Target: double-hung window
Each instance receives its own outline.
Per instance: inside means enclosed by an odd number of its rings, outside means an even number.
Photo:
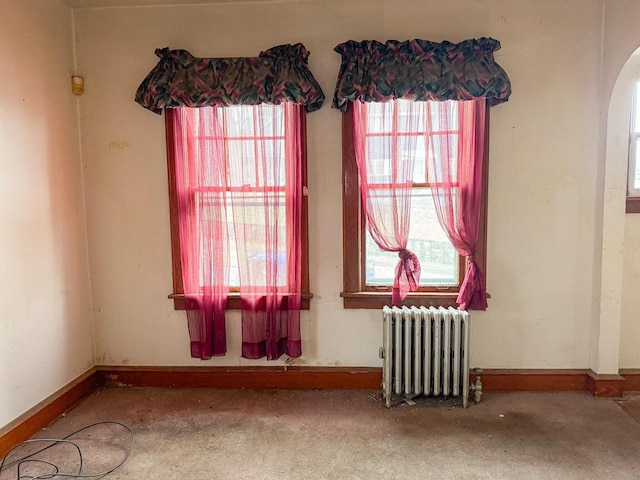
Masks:
[[[421,264],[419,287],[407,296],[404,303],[411,305],[453,306],[464,278],[468,264],[465,257],[459,255],[444,231],[438,218],[432,192],[434,179],[429,178],[430,158],[443,152],[457,156],[458,132],[458,102],[431,102],[428,110],[425,103],[418,108],[408,100],[393,100],[386,103],[364,103],[366,150],[370,168],[368,174],[374,188],[378,185],[380,194],[385,195],[385,184],[390,181],[394,167],[392,158],[413,160],[409,235],[406,248],[415,253]],[[398,257],[396,252],[383,251],[371,237],[363,208],[358,171],[355,157],[353,111],[350,107],[344,115],[343,126],[343,222],[345,251],[344,260],[344,308],[377,308],[390,303]],[[478,243],[475,260],[483,271],[485,266],[486,192],[484,188],[481,203]],[[483,180],[486,185],[487,159],[485,154]],[[458,184],[452,184],[452,196],[457,196]],[[432,117],[427,122],[426,114]]]
[[[458,306],[463,309],[487,309],[487,296],[484,277],[487,188],[488,107],[507,101],[512,91],[508,75],[495,61],[493,52],[500,49],[500,41],[485,37],[465,40],[456,44],[446,41],[439,43],[421,39],[381,42],[376,40],[350,41],[337,45],[334,50],[342,56],[332,107],[343,111],[343,212],[344,276],[342,296],[345,308],[379,308],[386,304]]]
[[[307,196],[295,194],[295,188],[306,188],[306,157],[302,154],[299,180],[295,178],[296,159],[290,157],[291,145],[304,144],[306,136],[303,128],[291,129],[288,117],[294,115],[304,118],[303,110],[287,103],[278,105],[184,108],[167,111],[168,163],[171,213],[174,292],[171,296],[177,309],[184,309],[183,270],[178,214],[181,205],[194,210],[194,226],[201,257],[198,268],[199,288],[207,288],[207,277],[215,276],[229,288],[228,308],[241,308],[241,284],[252,285],[255,294],[270,285],[283,295],[287,295],[295,259],[291,254],[301,247],[302,307],[309,308],[307,233]],[[193,157],[185,189],[179,187],[180,178],[176,176],[176,155]],[[225,240],[211,252],[205,247],[213,234]],[[298,208],[302,211],[300,226],[288,225],[295,217],[287,213]],[[211,255],[220,257],[224,269],[220,273],[210,271],[216,264]],[[223,221],[210,223],[222,214]],[[180,139],[180,146],[176,145],[176,138]],[[222,228],[214,232],[217,224]]]
[[[391,102],[366,104],[366,142],[370,165],[377,167],[373,184],[380,186],[383,193],[385,183],[391,181],[392,161],[385,153],[396,151],[399,157],[411,156],[413,160],[412,191],[411,195],[410,226],[407,248],[417,254],[421,264],[420,285],[423,292],[435,289],[443,291],[458,287],[463,274],[464,265],[439,223],[434,206],[428,174],[428,154],[434,154],[433,149],[429,148],[431,142],[437,142],[446,135],[451,143],[457,142],[457,130],[444,130],[445,126],[437,126],[437,130],[428,132],[423,118],[410,119],[406,117],[417,113],[406,99]],[[398,254],[380,250],[366,228],[366,239],[364,250],[365,271],[364,286],[369,291],[387,290],[392,285],[398,260]],[[446,103],[434,103],[434,109],[445,108]],[[414,131],[406,127],[416,124]],[[451,113],[454,117],[458,110],[452,109]]]
[[[307,65],[309,52],[299,43],[277,46],[261,52],[259,57],[199,58],[184,50],[157,49],[155,53],[161,59],[137,88],[136,102],[154,112],[166,114],[166,128],[173,272],[173,297],[176,308],[186,310],[192,357],[206,360],[226,353],[226,309],[241,309],[242,339],[242,357],[276,359],[285,354],[295,358],[301,356],[300,310],[309,304],[306,199],[306,113],[321,108],[325,96]]]

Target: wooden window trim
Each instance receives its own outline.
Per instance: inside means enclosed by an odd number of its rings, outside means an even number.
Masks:
[[[375,289],[365,286],[364,278],[365,270],[363,259],[363,245],[366,225],[362,207],[359,181],[353,141],[353,111],[350,104],[342,117],[343,221],[343,290],[342,294],[344,309],[378,309],[391,304],[391,288]],[[489,142],[489,108],[487,108],[485,122],[485,148],[484,150],[482,203],[476,257],[476,261],[486,277],[486,246],[489,164],[488,160]],[[416,292],[410,292],[401,304],[409,306],[457,306],[456,300],[460,287],[455,287],[422,289]],[[465,259],[461,257],[461,261],[466,263]]]
[[[174,310],[185,310],[184,292],[183,288],[178,219],[178,211],[174,151],[174,135],[173,124],[170,120],[170,116],[165,110],[165,126],[168,181],[170,228],[171,238],[172,274],[173,292],[167,296],[174,301]],[[306,310],[310,309],[310,300],[313,296],[310,292],[309,279],[308,232],[308,197],[306,193],[308,182],[307,166],[306,123],[306,113],[304,109],[300,109],[300,128],[302,156],[302,180],[304,192],[302,200],[301,236],[302,234],[301,283],[302,294],[301,303],[301,309]],[[231,291],[228,297],[227,310],[241,309],[241,302],[240,293]]]
[[[640,196],[627,196],[626,199],[626,205],[625,212],[628,213],[640,213]]]
[[[625,209],[625,213],[640,213],[640,194],[638,189],[633,188],[636,168],[636,151],[638,139],[640,138],[640,126],[635,124],[636,114],[638,107],[638,83],[640,80],[636,80],[632,102],[630,125],[629,144],[629,153],[627,175],[627,192]]]

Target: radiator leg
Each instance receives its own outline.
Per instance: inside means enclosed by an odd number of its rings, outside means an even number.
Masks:
[[[475,368],[474,370],[476,378],[475,382],[470,385],[470,389],[473,393],[475,403],[479,403],[482,398],[482,385],[480,373],[481,374],[483,370],[479,368]]]
[[[404,395],[404,396],[403,400],[406,404],[411,406],[416,405],[416,402],[414,400],[414,398],[418,396],[418,394],[411,394],[407,395]]]

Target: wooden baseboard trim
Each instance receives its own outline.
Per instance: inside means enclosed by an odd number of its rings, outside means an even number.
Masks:
[[[537,369],[533,370],[517,369],[484,369],[480,373],[483,391],[492,392],[537,391],[583,391],[588,390],[588,370],[579,370]],[[469,378],[474,382],[477,375],[472,371]]]
[[[640,369],[620,369],[619,373],[624,379],[624,393],[640,392]]]
[[[187,387],[292,389],[380,389],[383,369],[374,367],[312,367],[296,366],[285,369],[281,367],[163,367],[123,366],[98,366],[96,372],[98,383],[111,386],[166,387],[176,388]],[[598,375],[586,369],[484,369],[481,374],[483,390],[489,392],[538,391],[588,391],[596,396],[619,397],[626,391],[640,391],[640,370],[627,372],[620,375]],[[474,382],[477,375],[472,372],[469,379]]]
[[[101,382],[108,386],[126,385],[131,386],[162,387],[191,387],[292,389],[380,389],[383,369],[372,367],[289,367],[285,370],[281,367],[128,367],[99,366],[97,371]]]
[[[609,374],[605,375],[599,374],[589,370],[588,389],[594,396],[603,397],[622,397],[626,385],[625,379],[623,376],[615,374]]]
[[[640,391],[640,370],[631,370],[625,371],[621,370],[620,375],[599,375],[590,370],[558,370],[554,369],[544,370],[524,370],[520,369],[512,370],[486,369],[481,372],[481,379],[484,391],[492,392],[526,391],[590,391],[594,396],[603,397],[621,397],[625,391]],[[476,375],[472,372],[470,376],[472,383],[475,379]]]
[[[372,367],[290,367],[285,370],[281,367],[155,367],[99,366],[93,368],[4,427],[0,431],[0,457],[4,456],[13,446],[29,438],[78,403],[82,399],[101,386],[242,388],[295,389],[380,389],[383,369]],[[625,392],[640,392],[640,370],[622,369],[619,375],[598,375],[589,370],[522,370],[485,369],[480,373],[484,392],[544,391],[589,391],[596,396],[619,397]],[[470,378],[473,383],[477,375],[472,371]]]
[[[20,416],[0,430],[0,458],[4,456],[11,448],[29,438],[69,410],[98,387],[98,378],[96,368],[88,371]]]

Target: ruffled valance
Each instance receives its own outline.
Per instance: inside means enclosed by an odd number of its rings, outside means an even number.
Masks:
[[[418,101],[437,100],[468,100],[485,96],[490,106],[507,101],[512,90],[507,73],[494,61],[493,52],[500,48],[500,42],[491,38],[468,39],[456,44],[448,42],[436,43],[418,39],[401,42],[393,40],[383,43],[372,40],[359,42],[349,41],[338,45],[334,50],[343,55],[332,107],[345,111],[349,101],[380,102],[401,98]]]
[[[325,98],[321,88],[308,68],[307,61],[309,54],[303,44],[277,46],[263,52],[257,57],[227,58],[197,58],[184,50],[156,49],[155,54],[161,59],[143,81],[136,92],[135,101],[144,107],[158,114],[165,108],[243,105],[255,105],[263,103],[276,104],[290,102],[304,105],[308,113],[320,108]]]

